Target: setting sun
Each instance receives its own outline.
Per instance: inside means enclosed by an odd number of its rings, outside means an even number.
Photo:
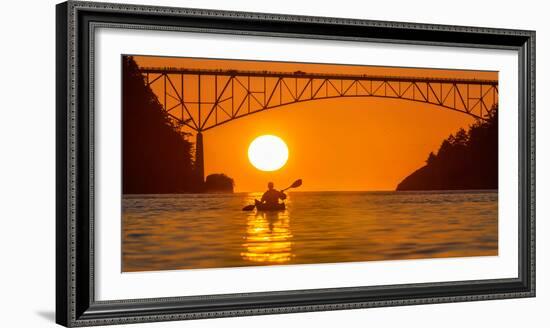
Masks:
[[[263,135],[253,140],[248,149],[248,157],[251,164],[256,168],[262,171],[274,171],[279,169],[285,165],[288,159],[288,148],[284,141],[279,137],[271,135]]]

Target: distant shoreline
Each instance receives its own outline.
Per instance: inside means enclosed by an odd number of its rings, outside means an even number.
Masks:
[[[473,193],[498,193],[498,189],[466,189],[462,190],[342,190],[306,191],[289,191],[290,194],[295,193],[358,193],[389,194],[387,193],[400,194],[450,194]],[[238,191],[240,192],[226,193],[192,193],[188,192],[180,193],[165,193],[143,194],[122,194],[123,197],[128,196],[126,197],[149,195],[155,196],[156,195],[189,195],[202,196],[215,195],[219,196],[230,195],[238,195],[254,193],[261,193],[264,191]]]

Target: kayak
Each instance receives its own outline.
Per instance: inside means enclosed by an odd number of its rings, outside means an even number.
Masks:
[[[279,203],[276,205],[272,205],[262,204],[258,201],[257,200],[255,201],[256,209],[259,211],[282,211],[286,209],[285,203]]]
[[[284,203],[280,203],[278,204],[273,206],[269,206],[265,204],[262,204],[256,205],[257,210],[260,211],[284,211],[286,208]]]

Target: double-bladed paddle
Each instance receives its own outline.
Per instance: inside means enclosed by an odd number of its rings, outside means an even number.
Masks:
[[[282,190],[281,192],[283,192],[289,189],[294,188],[300,187],[302,184],[302,179],[297,179],[299,180],[294,181],[290,186]],[[254,209],[256,205],[254,204],[244,206],[242,210],[245,211],[251,211]]]
[[[289,189],[294,188],[300,187],[302,184],[302,179],[297,179],[299,180],[294,181],[294,183],[288,187],[282,190],[281,192],[283,192]]]

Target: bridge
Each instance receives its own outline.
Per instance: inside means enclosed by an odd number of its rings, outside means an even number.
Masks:
[[[195,158],[198,179],[204,179],[203,132],[237,119],[267,110],[297,103],[326,99],[350,97],[367,97],[390,98],[423,103],[441,108],[459,112],[479,120],[487,120],[491,107],[498,105],[498,81],[492,80],[391,76],[309,73],[301,71],[289,72],[192,69],[166,67],[144,67],[140,69],[148,86],[153,90],[167,115],[178,125],[187,127],[196,132],[196,154]]]

